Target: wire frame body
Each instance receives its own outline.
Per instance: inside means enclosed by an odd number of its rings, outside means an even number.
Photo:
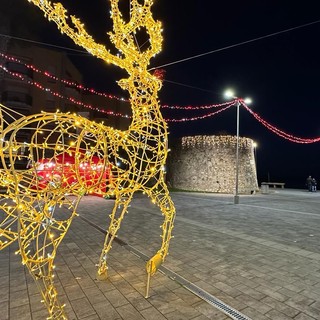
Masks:
[[[68,16],[66,10],[61,3],[53,3],[47,0],[27,0],[42,10],[47,18],[55,22],[59,30],[95,56],[126,70],[129,77],[118,82],[121,87],[129,93],[132,112],[132,122],[128,130],[122,131],[96,123],[76,115],[65,113],[44,113],[28,116],[23,116],[1,105],[1,114],[0,155],[2,166],[0,172],[1,184],[7,190],[0,200],[1,217],[0,226],[0,250],[18,239],[22,259],[39,286],[51,319],[67,319],[63,307],[59,302],[53,280],[54,260],[59,245],[76,215],[77,207],[82,196],[89,193],[95,193],[105,197],[115,196],[114,207],[110,215],[110,223],[100,257],[97,274],[98,279],[105,279],[107,275],[107,257],[122,221],[135,192],[142,191],[159,207],[164,217],[162,227],[162,243],[157,253],[147,262],[147,271],[149,275],[154,274],[167,255],[174,223],[175,209],[166,185],[164,167],[167,156],[167,126],[161,114],[158,99],[158,93],[162,84],[158,77],[147,70],[151,58],[160,51],[162,42],[161,23],[153,19],[151,9],[153,1],[149,0],[140,1],[131,0],[130,19],[127,23],[123,20],[117,0],[110,0],[113,31],[109,33],[111,41],[119,51],[120,55],[112,55],[103,45],[96,43],[86,31],[80,20],[74,16]],[[148,46],[140,47],[136,35],[142,29],[148,39]],[[28,141],[18,140],[22,134],[28,137]],[[27,163],[27,168],[20,168],[18,163]]]

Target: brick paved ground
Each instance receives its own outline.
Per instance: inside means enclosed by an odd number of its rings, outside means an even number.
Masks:
[[[172,243],[165,267],[176,273],[243,314],[254,320],[277,319],[313,320],[320,319],[320,193],[309,193],[302,190],[283,190],[264,195],[241,196],[240,205],[233,205],[233,196],[193,193],[172,193],[177,210],[177,215]],[[109,260],[109,279],[103,283],[95,280],[96,266],[104,237],[101,232],[86,222],[82,217],[105,229],[113,201],[89,196],[84,198],[79,209],[80,217],[75,219],[68,234],[61,245],[56,262],[56,281],[61,300],[65,303],[69,319],[126,319],[131,320],[140,319],[171,320],[190,319],[201,320],[210,319],[225,320],[230,318],[186,289],[180,284],[159,272],[152,279],[150,299],[144,299],[146,278],[145,261],[115,242]],[[39,302],[41,298],[33,281],[21,264],[19,256],[14,254],[17,248],[13,246],[0,252],[0,320],[26,320],[45,319],[48,313]],[[119,233],[119,238],[146,255],[150,257],[159,249],[162,217],[158,209],[145,196],[137,195],[132,204]]]

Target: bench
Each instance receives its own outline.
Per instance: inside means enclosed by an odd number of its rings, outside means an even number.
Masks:
[[[279,187],[284,188],[285,183],[281,182],[262,182],[261,185],[264,185],[273,186],[273,188],[276,188],[277,186],[281,186]]]

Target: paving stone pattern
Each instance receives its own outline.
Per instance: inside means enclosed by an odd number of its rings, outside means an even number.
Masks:
[[[241,196],[239,205],[233,205],[233,196],[227,195],[176,192],[171,194],[177,209],[174,234],[165,266],[253,320],[279,320],[320,320],[320,212],[319,207],[320,193],[309,193],[302,190],[285,189],[270,194]],[[104,237],[101,232],[80,218],[83,217],[102,228],[107,228],[109,214],[114,202],[96,197],[86,196],[79,207],[80,217],[75,218],[66,237],[60,246],[56,263],[56,282],[61,300],[65,303],[69,319],[109,319],[202,320],[208,319],[225,320],[231,318],[190,292],[178,283],[159,272],[152,279],[149,299],[144,298],[146,281],[145,262],[115,241],[109,257],[109,279],[103,282],[95,280],[96,268]],[[33,280],[21,264],[20,256],[14,254],[18,247],[14,245],[0,252],[0,320],[35,320],[46,319],[47,313],[43,305],[39,303],[41,297]],[[119,238],[151,258],[161,244],[159,227],[163,219],[158,209],[143,194],[137,194],[120,229]]]

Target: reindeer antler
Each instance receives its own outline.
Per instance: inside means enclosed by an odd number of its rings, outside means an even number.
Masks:
[[[73,28],[68,22],[68,18],[67,11],[61,3],[53,3],[47,0],[27,0],[32,3],[41,9],[44,13],[45,17],[47,17],[49,21],[51,20],[56,23],[57,26],[61,33],[64,33],[70,38],[78,45],[84,48],[90,53],[95,56],[102,59],[108,63],[111,63],[125,69],[125,67],[120,57],[113,55],[108,51],[104,45],[96,43],[92,37],[88,34],[84,28],[84,26],[81,22],[80,19],[75,16],[70,16],[72,22],[74,26]]]
[[[162,40],[161,31],[161,23],[154,21],[151,11],[153,0],[145,0],[143,4],[139,4],[138,0],[131,0],[131,8],[130,12],[131,16],[128,24],[122,19],[122,15],[119,9],[119,0],[110,0],[111,4],[111,17],[113,21],[113,32],[109,33],[110,39],[115,46],[122,54],[123,58],[111,54],[104,45],[96,43],[92,37],[88,34],[79,18],[72,15],[68,17],[67,11],[61,3],[53,3],[47,0],[27,0],[40,8],[48,19],[54,21],[57,25],[59,30],[70,38],[78,45],[82,47],[95,56],[120,67],[127,70],[130,74],[135,69],[138,64],[141,69],[146,70],[151,58],[156,54],[161,51]],[[150,46],[142,53],[135,39],[135,33],[142,27],[146,29],[149,39]],[[70,17],[73,27],[67,22]]]

